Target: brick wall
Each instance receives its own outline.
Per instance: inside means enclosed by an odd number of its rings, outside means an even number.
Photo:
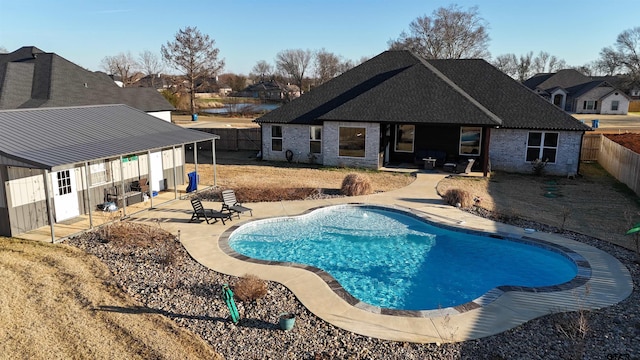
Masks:
[[[494,129],[491,133],[490,156],[491,166],[491,170],[497,170],[509,172],[532,173],[532,167],[530,163],[525,161],[526,155],[527,142],[529,130],[503,129]],[[559,134],[556,164],[548,163],[545,169],[545,174],[565,176],[570,173],[576,173],[579,161],[579,153],[581,146],[582,133],[577,131],[560,131]]]

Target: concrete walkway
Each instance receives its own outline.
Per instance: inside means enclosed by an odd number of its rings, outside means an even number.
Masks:
[[[181,200],[166,204],[157,209],[135,215],[133,221],[158,223],[162,228],[180,236],[181,242],[194,259],[213,270],[235,276],[253,273],[264,279],[282,283],[294,293],[301,303],[317,316],[334,325],[356,333],[382,339],[423,343],[461,341],[484,337],[502,332],[535,318],[555,312],[600,308],[614,304],[628,297],[633,290],[632,279],[627,269],[611,255],[590,246],[552,234],[534,232],[525,234],[523,229],[487,220],[445,205],[436,191],[437,184],[446,174],[420,172],[413,183],[406,187],[388,192],[365,196],[316,200],[256,203],[247,204],[253,209],[253,217],[243,215],[240,223],[236,220],[226,224],[189,223],[192,210],[189,201]],[[260,264],[241,260],[228,255],[219,245],[219,239],[227,237],[230,230],[244,222],[263,218],[298,215],[317,207],[356,202],[380,205],[408,210],[429,220],[451,226],[493,233],[517,239],[538,239],[570,249],[588,261],[591,270],[578,275],[586,280],[571,289],[544,292],[508,291],[495,290],[465,306],[428,311],[421,316],[386,315],[365,306],[352,305],[340,296],[317,274],[298,267]],[[203,202],[206,208],[219,208],[221,204]]]

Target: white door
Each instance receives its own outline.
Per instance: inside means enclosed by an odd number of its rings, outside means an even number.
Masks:
[[[53,173],[51,173],[54,198],[55,221],[58,222],[79,216],[79,205],[75,179],[75,171],[72,169],[68,169]]]
[[[150,164],[151,172],[150,179],[151,191],[155,191],[160,192],[158,191],[164,190],[164,180],[162,160],[162,152],[156,152],[150,153]]]

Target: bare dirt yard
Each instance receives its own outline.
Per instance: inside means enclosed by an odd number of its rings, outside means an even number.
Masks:
[[[623,133],[621,134],[605,134],[606,137],[615,142],[637,153],[640,153],[640,133]]]

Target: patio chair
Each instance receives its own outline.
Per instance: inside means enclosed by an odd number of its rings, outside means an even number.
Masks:
[[[208,224],[216,223],[220,219],[225,226],[225,219],[231,220],[231,213],[224,213],[211,209],[205,209],[200,200],[198,199],[191,199],[191,203],[194,211],[193,212],[190,221],[205,219]],[[210,222],[211,219],[214,222]]]
[[[236,214],[239,218],[241,213],[249,212],[252,217],[252,209],[241,205],[243,204],[238,203],[235,194],[234,190],[223,190],[222,193],[223,202],[222,207],[222,212],[226,212],[230,214]]]
[[[461,162],[454,163],[450,162],[443,165],[443,169],[446,171],[456,173],[465,173],[465,174],[470,172],[474,162],[475,162],[475,159],[468,159]]]

